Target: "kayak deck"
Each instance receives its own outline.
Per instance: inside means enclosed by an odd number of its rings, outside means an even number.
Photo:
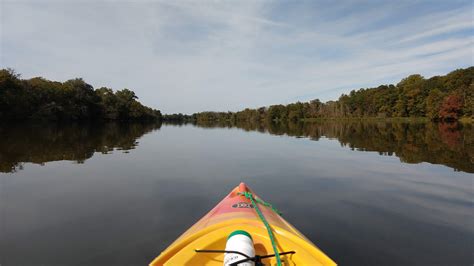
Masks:
[[[245,184],[241,183],[213,209],[182,235],[155,259],[149,265],[223,265],[224,253],[196,253],[196,250],[223,250],[226,245],[228,235],[237,230],[244,230],[252,235],[256,254],[263,255],[273,254],[272,245],[266,228],[258,216],[249,200],[239,193],[252,191]],[[333,261],[280,216],[267,206],[259,205],[260,209],[271,226],[279,252],[294,251],[296,254],[281,255],[282,265],[337,265]],[[276,263],[275,257],[262,260],[265,265],[272,265]],[[253,193],[255,198],[260,198]]]

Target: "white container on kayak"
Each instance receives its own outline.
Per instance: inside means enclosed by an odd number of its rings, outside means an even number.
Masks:
[[[255,257],[255,251],[252,238],[248,232],[242,230],[238,230],[233,232],[229,236],[227,241],[225,250],[230,251],[237,251],[245,254],[250,257]],[[224,266],[228,266],[229,264],[242,260],[247,258],[239,254],[231,253],[225,253],[224,260]],[[249,261],[244,263],[240,263],[239,266],[254,266],[254,261]]]

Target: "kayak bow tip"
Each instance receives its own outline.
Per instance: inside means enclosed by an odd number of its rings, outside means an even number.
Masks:
[[[247,185],[243,182],[242,181],[239,185],[239,193],[248,192],[249,190]]]

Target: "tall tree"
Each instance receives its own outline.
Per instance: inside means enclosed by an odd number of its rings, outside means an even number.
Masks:
[[[446,121],[450,121],[457,120],[460,115],[462,111],[462,97],[456,94],[452,94],[445,97],[440,108],[439,115],[440,118]]]

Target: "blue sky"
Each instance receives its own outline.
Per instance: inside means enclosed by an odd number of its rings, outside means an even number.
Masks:
[[[426,77],[444,74],[455,69],[473,66],[474,6],[472,1],[187,1],[18,1],[0,0],[0,67],[12,67],[25,78],[38,76],[61,81],[80,76],[95,87],[129,88],[134,90],[143,103],[168,113],[179,112],[189,113],[208,110],[223,111],[308,100],[318,98],[324,101],[335,99],[353,89],[397,82],[408,74],[419,73]]]

